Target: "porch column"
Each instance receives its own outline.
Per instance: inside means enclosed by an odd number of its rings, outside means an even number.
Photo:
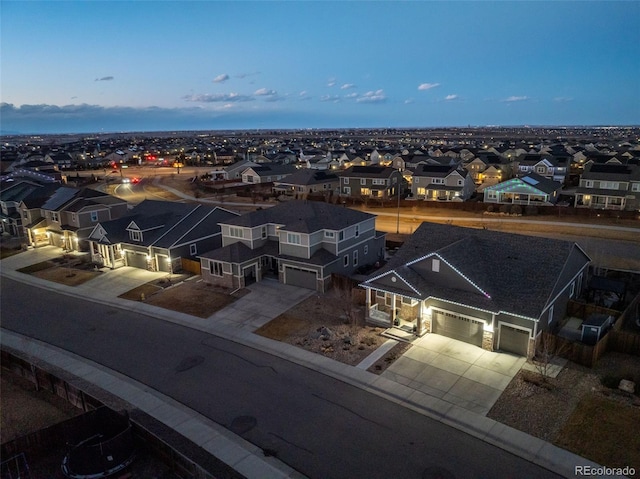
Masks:
[[[416,326],[416,334],[417,336],[421,336],[423,335],[422,331],[423,327],[422,320],[422,311],[423,307],[422,302],[419,302],[418,305],[417,309],[418,311],[416,321],[417,325]]]
[[[109,245],[108,248],[108,253],[110,264],[111,269],[114,269],[115,267],[115,255],[113,247],[113,245]]]
[[[392,293],[391,310],[391,325],[393,326],[395,325],[396,315],[396,294]]]

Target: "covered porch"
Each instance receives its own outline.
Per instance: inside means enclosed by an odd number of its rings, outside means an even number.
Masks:
[[[403,331],[404,335],[409,334],[417,336],[421,336],[429,332],[429,324],[428,311],[423,306],[423,301],[414,298],[391,292],[383,292],[378,290],[366,289],[366,320],[371,323],[382,327],[399,329]]]

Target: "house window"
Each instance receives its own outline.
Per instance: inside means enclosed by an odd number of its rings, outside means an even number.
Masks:
[[[365,178],[361,178],[360,181],[360,185],[366,185],[366,180]]]
[[[404,297],[404,295],[401,300],[402,303],[404,304],[408,304],[408,305],[412,304],[412,299],[408,297]]]
[[[489,190],[488,193],[488,199],[492,199],[493,200],[497,199],[497,192],[492,190]]]
[[[98,212],[96,211],[92,211],[90,214],[90,218],[92,222],[97,222],[98,220]],[[74,220],[75,222],[75,217]]]
[[[287,233],[287,243],[294,244],[301,244],[301,238],[300,234],[291,233]]]
[[[631,191],[636,192],[640,192],[640,183],[632,183],[631,187]]]
[[[361,195],[364,196],[371,196],[371,189],[369,188],[361,188]]]
[[[552,305],[550,309],[549,309],[547,322],[550,324],[552,323],[553,319],[554,306]]]
[[[444,184],[444,179],[440,178],[432,178],[432,184]]]
[[[356,250],[354,251],[353,252],[353,266],[357,266],[358,264],[358,251]]]
[[[58,222],[59,220],[59,216],[57,212],[51,212],[51,220],[55,222]]]
[[[570,284],[570,288],[569,297],[572,298],[573,298],[575,293],[575,282],[573,282]]]
[[[377,290],[376,291],[376,297],[379,298],[384,298],[385,296],[385,292]]]
[[[344,255],[343,262],[343,264],[345,267],[349,266],[349,255],[347,254],[348,255]]]
[[[440,260],[438,259],[432,259],[432,271],[435,272],[439,272],[440,268]]]
[[[340,231],[339,234],[339,239],[341,242],[344,238],[344,231]]]
[[[384,179],[373,179],[373,184],[376,185],[384,185],[386,184],[386,180]]]
[[[232,237],[239,238],[243,238],[243,230],[242,228],[234,227],[230,227],[229,231],[229,235]]]
[[[142,241],[142,232],[138,231],[131,230],[130,232],[130,236],[131,240],[136,241]]]
[[[210,267],[210,271],[212,275],[217,276],[223,276],[223,272],[222,263],[220,262],[214,261],[210,261],[209,263]]]
[[[73,222],[75,223],[77,219],[77,217],[76,213],[72,213],[71,217],[72,221]]]
[[[584,187],[589,188],[593,188],[593,181],[591,180],[585,180],[584,183]]]
[[[537,173],[544,174],[546,172],[546,168],[544,167],[537,167],[536,170]]]
[[[191,244],[190,247],[190,255],[193,256],[197,254],[197,245],[195,244]]]
[[[253,183],[253,177],[248,175],[246,177],[246,182],[249,183]]]
[[[267,237],[267,228],[266,226],[262,226],[261,231],[261,236],[263,239]]]
[[[349,187],[344,187],[343,189],[343,193],[346,195],[350,195],[351,193],[351,188]]]
[[[463,184],[463,180],[458,180],[458,186],[462,186]]]
[[[364,255],[367,255],[368,253],[368,245],[364,245]]]
[[[357,238],[359,235],[359,225],[355,225],[355,237]]]
[[[324,232],[324,237],[327,238],[334,238],[335,236],[335,232],[326,230]]]
[[[349,178],[345,178],[347,177],[343,178],[343,183],[346,184],[344,185],[349,184]]]

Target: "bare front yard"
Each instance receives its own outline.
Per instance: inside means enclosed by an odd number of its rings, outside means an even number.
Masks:
[[[69,286],[76,286],[84,283],[92,279],[96,276],[102,274],[101,272],[96,270],[92,264],[73,257],[60,256],[62,257],[38,263],[19,269],[18,272],[28,274],[46,280],[55,282]]]
[[[490,411],[488,417],[557,445],[601,464],[611,467],[633,466],[640,474],[640,436],[636,430],[640,422],[640,396],[621,392],[616,389],[620,379],[627,377],[636,379],[636,392],[640,384],[640,357],[608,352],[592,369],[569,363],[556,378],[549,378],[547,382],[542,382],[538,374],[523,370],[515,377]]]

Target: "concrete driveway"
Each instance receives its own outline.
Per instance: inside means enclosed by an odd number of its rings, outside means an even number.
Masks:
[[[526,358],[504,353],[490,352],[469,344],[436,334],[428,334],[412,342],[413,346],[381,375],[394,381],[457,405],[478,414],[486,415],[501,394],[526,361]]]
[[[276,280],[266,279],[248,286],[250,292],[228,306],[212,315],[208,319],[219,324],[226,324],[231,327],[242,328],[247,331],[252,332],[305,299],[316,293],[312,290],[283,284]]]

